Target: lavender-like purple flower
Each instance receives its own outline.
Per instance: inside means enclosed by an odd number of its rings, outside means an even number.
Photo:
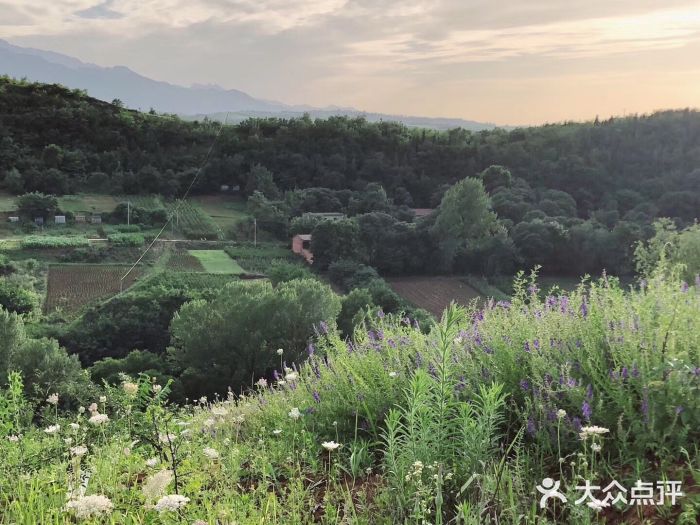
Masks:
[[[639,369],[637,364],[635,363],[633,366],[631,374],[633,378],[638,378],[640,375]]]
[[[534,283],[529,286],[528,287],[528,292],[532,295],[536,295],[539,291],[539,289],[536,284],[535,285]]]
[[[381,308],[377,311],[377,314],[378,318],[383,319],[385,316],[385,314]]]
[[[582,414],[586,421],[590,422],[592,414],[592,410],[590,405],[588,401],[584,401],[581,408]]]
[[[314,390],[312,395],[316,403],[320,403],[321,400],[320,395],[318,392],[319,391]]]
[[[529,341],[525,341],[524,346],[524,351],[530,354],[531,350],[530,346]]]
[[[326,322],[325,321],[321,321],[319,324],[319,330],[323,335],[327,335],[328,331],[328,326]]]
[[[586,318],[588,315],[588,306],[585,300],[583,301],[582,302],[580,308],[580,312],[583,317]]]
[[[307,348],[308,355],[310,356],[314,355],[315,351],[315,347],[314,347],[313,343],[309,343],[308,347]]]
[[[689,286],[687,282],[685,281],[683,281],[681,285],[681,292],[683,293],[687,293],[689,289]]]
[[[623,380],[627,380],[629,377],[629,372],[627,366],[623,366],[620,374]]]
[[[574,429],[577,433],[581,431],[582,425],[581,419],[577,416],[574,416],[571,421],[572,425]]]
[[[540,343],[539,339],[535,339],[533,342],[534,348],[537,350],[541,349],[540,348]]]
[[[594,391],[593,393],[593,388],[591,384],[588,384],[586,392],[586,399],[589,401],[593,399]]]
[[[684,410],[684,407],[682,406],[677,406],[675,409],[675,413],[676,415],[680,415]]]
[[[649,424],[649,409],[648,392],[646,388],[645,387],[643,394],[641,406],[641,410],[644,418],[645,424]]]
[[[530,390],[530,384],[528,380],[526,379],[522,379],[519,384],[521,389],[526,392]]]
[[[536,426],[534,421],[531,416],[527,421],[527,431],[530,436],[534,436],[536,433]]]

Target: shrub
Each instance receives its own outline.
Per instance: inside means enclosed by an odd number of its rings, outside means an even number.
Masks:
[[[140,234],[134,233],[117,233],[108,235],[109,242],[116,246],[129,247],[133,247],[142,246],[145,242],[144,236]]]
[[[266,274],[274,286],[277,286],[279,283],[291,281],[295,279],[304,279],[315,278],[308,268],[297,263],[281,261],[273,262]]]
[[[85,247],[90,245],[89,239],[84,237],[68,236],[45,236],[36,235],[32,236],[28,236],[23,239],[21,244],[23,249],[63,248]]]
[[[40,298],[34,291],[24,287],[19,283],[11,281],[5,278],[0,278],[0,306],[9,311],[20,314],[29,315],[38,311],[40,307]]]

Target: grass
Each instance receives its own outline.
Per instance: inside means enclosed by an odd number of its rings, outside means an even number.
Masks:
[[[114,195],[92,194],[87,194],[65,195],[58,198],[59,209],[65,212],[80,213],[108,213],[112,212],[120,201]]]
[[[218,195],[193,196],[189,200],[199,206],[203,212],[210,216],[221,230],[227,230],[240,221],[248,217],[246,210],[246,202],[240,199],[235,199]]]
[[[16,210],[15,202],[16,196],[6,192],[0,190],[0,212],[10,212]]]
[[[233,274],[237,275],[244,274],[245,270],[223,250],[188,250],[189,254],[197,258],[204,268],[206,272],[210,273],[229,274]]]

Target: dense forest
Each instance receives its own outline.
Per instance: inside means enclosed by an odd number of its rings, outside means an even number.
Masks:
[[[419,273],[433,271],[474,271],[492,275],[543,263],[546,272],[578,274],[606,269],[616,274],[630,274],[634,243],[651,237],[654,218],[671,217],[680,228],[693,223],[700,203],[700,113],[688,110],[581,123],[568,123],[520,129],[473,132],[457,129],[444,132],[410,128],[391,122],[369,123],[362,119],[253,119],[224,128],[193,192],[212,192],[224,185],[239,187],[264,225],[283,239],[295,229],[293,219],[308,211],[341,211],[354,218],[345,230],[358,235],[364,261],[387,273]],[[5,188],[14,193],[37,191],[55,194],[89,191],[112,193],[159,193],[166,196],[180,195],[186,188],[222,126],[214,122],[184,122],[173,116],[141,113],[125,109],[117,99],[111,105],[55,85],[35,84],[0,78],[0,177]],[[409,208],[437,208],[452,185],[469,177],[480,178],[488,194],[488,207],[496,213],[501,233],[454,248],[428,269],[422,256],[444,243],[434,216],[414,225]],[[362,239],[375,238],[379,231],[385,237],[377,244],[397,248],[399,265],[371,255]],[[356,227],[362,215],[368,214],[364,229]]]

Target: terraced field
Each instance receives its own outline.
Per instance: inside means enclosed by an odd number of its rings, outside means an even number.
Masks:
[[[400,295],[413,304],[430,312],[438,317],[452,301],[462,305],[468,305],[472,300],[482,297],[477,291],[465,283],[458,277],[436,276],[422,276],[418,277],[403,277],[386,279],[391,287]]]
[[[91,264],[67,264],[65,265],[50,265],[48,272],[46,301],[44,307],[47,314],[58,309],[67,312],[74,312],[93,301],[113,295],[120,291],[120,279],[130,267],[123,265]],[[132,285],[141,274],[142,270],[136,267],[124,281],[124,290]]]
[[[245,272],[242,267],[223,250],[188,250],[189,254],[199,260],[205,271],[209,273],[222,274],[230,274],[241,275]]]

